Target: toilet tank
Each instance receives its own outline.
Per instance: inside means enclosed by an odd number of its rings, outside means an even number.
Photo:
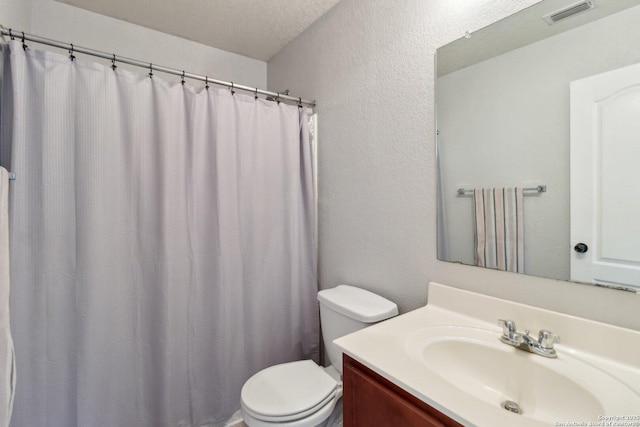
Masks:
[[[334,288],[323,290],[318,293],[323,341],[331,363],[335,369],[342,373],[342,352],[333,342],[333,340],[394,316],[398,315],[398,309],[396,304],[376,294],[353,286],[341,285]]]

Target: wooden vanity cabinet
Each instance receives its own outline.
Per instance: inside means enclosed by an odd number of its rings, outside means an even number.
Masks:
[[[343,401],[344,427],[428,427],[463,426],[451,419],[368,368],[346,355],[343,355]]]

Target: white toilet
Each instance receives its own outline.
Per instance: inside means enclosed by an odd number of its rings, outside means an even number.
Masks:
[[[396,304],[378,295],[352,286],[342,285],[318,292],[323,339],[331,364],[324,369],[311,360],[298,361],[276,365],[265,369],[252,376],[244,385],[241,392],[241,411],[245,424],[251,427],[309,427],[324,426],[328,423],[337,403],[342,396],[342,353],[337,346],[333,344],[333,340],[399,314]]]

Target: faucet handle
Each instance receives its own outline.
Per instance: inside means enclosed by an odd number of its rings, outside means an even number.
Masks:
[[[511,337],[515,332],[516,334],[516,326],[514,321],[510,320],[503,319],[499,319],[497,324],[502,327],[503,336]]]
[[[560,337],[558,335],[547,330],[540,330],[538,337],[538,342],[541,347],[547,349],[553,349],[554,344],[560,341]]]

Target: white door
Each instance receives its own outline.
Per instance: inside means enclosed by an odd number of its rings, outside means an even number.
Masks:
[[[570,122],[571,144],[571,279],[583,282],[625,286],[640,289],[640,64],[571,82],[571,118]]]

